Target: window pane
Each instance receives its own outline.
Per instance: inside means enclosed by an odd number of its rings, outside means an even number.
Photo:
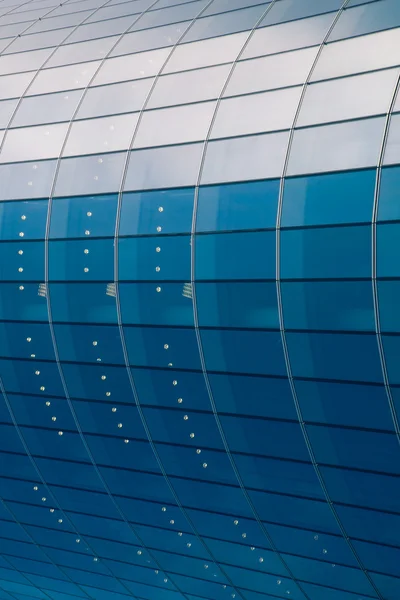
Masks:
[[[396,0],[384,0],[354,7],[350,9],[351,1],[342,13],[332,32],[329,37],[329,41],[333,41],[341,39],[370,33],[376,31],[393,28],[400,25],[400,7]]]
[[[64,155],[69,156],[99,152],[99,150],[106,151],[115,151],[125,149],[129,147],[138,119],[138,113],[116,116],[79,121],[75,121],[72,125],[64,150]]]
[[[78,118],[92,117],[138,111],[141,109],[153,83],[153,78],[145,78],[147,79],[133,81],[117,84],[89,88],[86,93],[77,115]]]
[[[190,236],[154,236],[142,238],[127,238],[119,240],[119,280],[148,280],[190,280]]]
[[[71,28],[59,29],[33,34],[22,35],[15,38],[13,42],[4,52],[5,55],[10,53],[25,52],[46,48],[52,48],[56,46],[66,39],[73,30],[72,26]]]
[[[60,125],[39,126],[32,128],[13,129],[9,130],[5,140],[0,158],[1,162],[23,161],[33,159],[58,158],[68,128],[68,124],[58,124]]]
[[[342,4],[342,0],[303,0],[300,5],[296,0],[282,0],[274,4],[261,23],[260,27],[267,25],[271,25],[284,22],[311,16],[331,11],[335,11],[340,8]]]
[[[168,50],[162,49],[148,52],[139,53],[105,60],[93,81],[93,85],[98,85],[128,80],[156,75],[164,63],[168,55]]]
[[[18,101],[16,100],[5,100],[0,102],[0,128],[2,129],[7,127],[10,118],[13,113]]]
[[[399,73],[397,68],[385,71],[340,79],[321,83],[317,83],[308,85],[297,123],[298,126],[308,125],[325,122],[355,118],[384,113],[388,111]]]
[[[396,309],[400,293],[400,280],[394,280],[392,281],[379,281],[378,284],[379,299],[380,321],[382,331],[396,332],[400,332],[400,315]]]
[[[6,74],[17,73],[24,71],[35,70],[39,69],[48,57],[52,51],[52,49],[46,49],[42,50],[37,50],[29,52],[19,53],[7,55],[2,55],[0,58],[0,75]]]
[[[160,10],[156,3],[153,10],[148,11],[131,27],[131,31],[150,28],[172,23],[194,19],[207,4],[207,0],[197,0],[180,5],[168,7]]]
[[[211,136],[213,138],[233,136],[284,129],[288,129],[292,126],[296,110],[298,106],[302,89],[301,86],[284,90],[241,96],[235,98],[223,99],[219,105]]]
[[[144,112],[134,143],[134,148],[203,140],[207,134],[215,108],[215,102],[208,102],[193,105],[148,111]]]
[[[264,12],[269,3],[266,4],[224,13],[207,17],[202,17],[197,19],[184,38],[185,42],[193,41],[201,39],[215,37],[251,29],[256,26],[257,22]]]
[[[347,123],[321,126],[304,129],[297,129],[294,135],[288,165],[288,175],[303,174],[373,166],[377,165],[383,134],[384,118],[375,118],[367,120],[353,121]]]
[[[68,91],[70,92],[29,97],[25,97],[19,106],[12,123],[13,126],[39,125],[46,122],[51,123],[60,121],[69,121],[72,117],[82,93],[79,91]]]
[[[247,60],[242,60],[236,63],[234,70],[224,94],[226,96],[265,90],[277,88],[304,83],[309,73],[317,53],[317,48],[307,48],[302,50]]]
[[[288,132],[245,137],[241,138],[210,142],[207,147],[201,184],[207,184],[223,182],[279,177],[282,173],[288,139]]]
[[[91,62],[87,63],[56,68],[41,70],[29,90],[29,94],[39,94],[86,87],[99,65],[99,62]]]
[[[104,37],[108,35],[119,35],[126,31],[131,25],[135,17],[129,16],[125,16],[123,17],[118,17],[104,21],[100,21],[93,23],[85,23],[74,29],[68,38],[68,42],[77,42]]]
[[[398,191],[400,183],[400,167],[390,167],[388,168],[383,168],[381,174],[381,180],[378,210],[378,220],[396,220],[400,219],[400,205],[398,201]]]
[[[39,198],[49,196],[53,180],[57,160],[45,161],[9,164],[5,165],[0,165],[0,176],[1,180],[0,193],[0,200],[9,200],[29,198]]]
[[[124,153],[113,153],[108,155],[97,155],[85,157],[61,159],[61,162],[56,182],[55,195],[62,196],[114,192],[119,189],[124,163],[126,156]]]
[[[384,160],[384,164],[400,163],[400,115],[398,114],[392,116],[390,123],[389,133],[385,150]]]
[[[125,34],[112,51],[110,55],[112,57],[159,48],[171,47],[175,45],[190,24],[190,22],[179,23],[152,28]]]
[[[54,53],[46,64],[47,67],[55,67],[70,64],[93,60],[99,60],[105,57],[118,38],[116,37],[107,37],[74,44],[69,44],[61,45]]]
[[[400,226],[397,222],[393,224],[382,224],[377,226],[377,273],[378,277],[400,277],[400,249],[398,243],[400,232]]]
[[[0,99],[7,98],[20,97],[25,91],[32,79],[36,73],[34,72],[28,72],[19,74],[4,76],[0,76]]]

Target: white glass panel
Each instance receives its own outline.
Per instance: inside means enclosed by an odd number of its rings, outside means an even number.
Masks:
[[[56,164],[57,160],[43,161],[23,163],[17,163],[0,165],[0,200],[12,200],[16,199],[48,197],[50,193]]]
[[[329,14],[319,16],[257,29],[251,38],[241,58],[249,58],[308,46],[317,45],[322,42],[332,23],[335,15]]]
[[[7,127],[10,118],[18,102],[17,98],[12,100],[4,100],[0,102],[0,129]]]
[[[191,144],[189,145],[173,146],[165,148],[154,148],[150,149],[133,151],[131,155],[125,185],[125,190],[153,189],[194,185],[197,180],[201,157],[203,148],[203,144]]]
[[[171,6],[167,8],[156,10],[158,9],[157,5],[154,6],[154,10],[147,11],[132,27],[131,31],[142,29],[150,28],[173,23],[194,19],[207,4],[208,0],[196,0],[176,6]]]
[[[73,64],[79,62],[95,60],[104,58],[118,39],[118,36],[113,36],[81,43],[63,45],[58,48],[46,64],[46,67],[52,67]]]
[[[55,196],[64,196],[85,194],[114,192],[118,191],[121,180],[124,162],[126,157],[126,152],[121,153],[113,153],[106,155],[96,155],[81,157],[66,158],[61,161],[55,188]]]
[[[382,141],[385,117],[375,118],[296,130],[293,139],[288,166],[288,175],[304,174],[376,166]]]
[[[9,162],[31,160],[50,158],[56,158],[59,156],[61,149],[68,127],[68,122],[62,124],[15,129],[9,130],[4,142],[4,146],[0,155],[0,162]]]
[[[23,94],[36,73],[37,72],[27,72],[29,73],[24,73],[5,76],[0,77],[0,99],[14,97],[19,97]]]
[[[80,11],[72,14],[53,17],[51,13],[48,18],[44,18],[36,22],[33,26],[28,29],[30,34],[34,33],[77,25],[81,23],[90,15],[92,11]]]
[[[331,43],[325,46],[317,63],[311,79],[312,81],[378,69],[398,65],[400,61],[400,28],[390,30]]]
[[[294,118],[300,99],[302,87],[298,87],[275,91],[242,96],[222,100],[220,104],[212,131],[211,138],[223,137],[278,130],[292,127]]]
[[[133,114],[116,116],[89,120],[78,121],[73,123],[66,145],[64,152],[64,156],[114,151],[128,148],[138,119],[138,112]]]
[[[20,104],[13,119],[12,126],[19,126],[36,125],[61,121],[69,121],[72,117],[83,91],[69,91],[60,93],[28,97],[24,98]]]
[[[271,89],[304,83],[309,73],[318,51],[318,46],[306,49],[242,61],[236,64],[231,78],[224,95],[226,96],[265,90]]]
[[[132,32],[124,35],[109,56],[118,56],[137,52],[141,52],[174,45],[180,38],[191,22],[183,22],[175,24],[163,26],[155,28]]]
[[[134,144],[134,148],[188,142],[193,141],[204,140],[207,134],[215,108],[216,102],[208,102],[197,104],[156,110],[146,111],[143,115]]]
[[[0,56],[0,75],[7,74],[16,73],[24,71],[35,70],[39,69],[44,63],[52,51],[52,49],[39,50]]]
[[[299,126],[367,116],[387,112],[393,95],[393,91],[399,74],[399,69],[392,69],[383,71],[308,85],[297,124]]]
[[[103,64],[99,72],[94,80],[93,85],[98,85],[131,79],[153,76],[157,74],[164,63],[169,52],[167,48],[153,51],[107,59]]]
[[[29,90],[29,94],[37,94],[53,92],[86,87],[99,65],[99,62],[85,63],[56,68],[47,69],[40,71],[38,75]]]
[[[78,118],[83,118],[137,111],[142,109],[143,105],[153,83],[154,77],[145,79],[90,88],[86,92],[84,99],[78,113]]]
[[[396,164],[400,163],[400,115],[397,114],[392,116],[390,124],[389,133],[386,146],[384,158],[384,164]]]
[[[37,49],[54,47],[64,41],[73,30],[73,28],[68,28],[64,29],[56,29],[56,30],[20,36],[9,46],[5,52],[7,54],[18,52],[24,52]]]
[[[201,183],[205,184],[277,177],[281,176],[287,148],[289,133],[284,132],[209,142],[207,149]]]
[[[110,18],[114,18],[118,16],[130,15],[134,15],[141,14],[143,10],[152,4],[152,0],[145,0],[145,2],[137,2],[137,0],[132,0],[132,1],[119,4],[111,6],[108,4],[96,11],[96,13],[87,20],[88,23],[100,20],[105,20]]]
[[[71,43],[90,40],[92,39],[101,38],[108,35],[118,35],[128,30],[135,18],[129,15],[128,17],[124,17],[82,25],[76,29],[71,35],[68,40]]]
[[[232,62],[236,59],[248,36],[248,33],[242,33],[229,35],[217,38],[179,45],[174,51],[165,68],[163,73],[169,73],[182,70],[208,66],[215,64],[227,62]]]
[[[149,101],[148,108],[167,106],[177,104],[181,104],[203,100],[218,98],[220,94],[231,69],[231,64],[174,74],[162,76],[158,79]]]

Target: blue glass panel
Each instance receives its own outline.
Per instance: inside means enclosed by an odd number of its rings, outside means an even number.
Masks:
[[[248,182],[211,186],[200,187],[198,201],[196,231],[224,231],[248,229],[275,228],[279,189],[279,180],[268,180],[264,181]]]
[[[77,280],[88,281],[92,280],[105,281],[112,281],[114,277],[114,252],[113,239],[103,239],[99,240],[90,240],[58,241],[50,242],[49,247],[49,280]]]
[[[297,377],[321,378],[341,380],[375,382],[382,383],[382,373],[375,334],[367,335],[360,335],[317,333],[286,333],[286,337],[293,374]]]
[[[10,404],[16,420],[19,425],[27,425],[42,426],[57,430],[64,429],[75,430],[76,427],[69,407],[64,398],[45,397],[36,396],[32,395],[24,396],[13,394],[8,394],[8,400]],[[56,420],[51,419],[56,415]]]
[[[96,196],[82,196],[66,198],[54,198],[52,205],[50,231],[50,238],[68,238],[102,236],[114,236],[115,228],[115,221],[117,205],[117,194],[112,195]]]
[[[193,326],[193,308],[191,296],[185,295],[185,284],[178,284],[166,282],[159,285],[155,283],[127,284],[123,283],[119,285],[121,307],[122,317],[122,321],[127,324],[150,325],[186,325]]]
[[[40,286],[45,284],[30,283],[18,284],[19,283],[10,284],[2,283],[0,286],[0,318],[7,320],[29,321],[27,320],[47,321],[48,316],[46,299],[45,295],[42,295],[43,290]]]
[[[354,541],[354,546],[362,561],[366,569],[380,571],[378,572],[389,574],[399,578],[398,582],[400,585],[400,548],[393,548],[385,546],[358,541]]]
[[[73,400],[73,407],[80,426],[83,432],[87,433],[108,435],[111,433],[115,436],[126,438],[146,439],[146,435],[137,411],[136,405],[125,403],[118,403],[117,407],[113,403],[89,402]],[[118,427],[118,423],[122,423],[122,428]]]
[[[312,422],[384,429],[392,431],[393,424],[384,386],[336,383],[319,381],[308,381],[296,380],[295,387],[297,395],[305,421]]]
[[[261,23],[260,26],[270,25],[323,13],[337,10],[342,4],[341,0],[303,0],[300,6],[296,0],[282,0],[273,6]]]
[[[203,510],[218,511],[223,507],[223,511],[236,516],[253,517],[252,513],[248,503],[239,487],[228,486],[219,484],[202,481],[186,481],[182,479],[174,479],[172,483],[183,505],[193,508],[199,508]]]
[[[328,40],[333,41],[383,30],[392,28],[400,25],[400,7],[396,0],[381,0],[380,2],[376,2],[349,9],[343,11]]]
[[[19,281],[40,280],[44,279],[44,242],[28,242],[14,243],[0,242],[0,276],[2,280],[14,280]]]
[[[52,460],[45,458],[36,458],[35,461],[47,483],[52,484],[66,486],[76,486],[84,489],[100,491],[104,491],[104,487],[97,474],[92,464]]]
[[[267,232],[239,233],[208,235],[198,235],[195,240],[196,274],[196,279],[275,279],[275,231]]]
[[[399,364],[400,354],[400,336],[396,335],[383,335],[382,338],[383,347],[386,366],[389,382],[399,384],[400,382]]]
[[[55,324],[54,328],[60,361],[97,362],[102,362],[110,364],[124,364],[124,360],[119,331],[117,326],[86,325],[74,325],[70,324]]]
[[[287,329],[336,330],[375,330],[374,308],[371,283],[367,281],[345,282],[300,282],[282,283],[281,287],[285,326]]]
[[[126,280],[175,280],[191,280],[191,257],[190,236],[169,236],[157,237],[131,238],[119,239],[119,280]]]
[[[202,372],[194,373],[182,371],[164,370],[132,369],[135,385],[140,401],[146,405],[172,406],[179,407],[182,403],[182,408],[189,406],[194,409],[210,410],[209,399]]]
[[[72,321],[77,322],[102,323],[116,323],[117,319],[114,284],[107,284],[59,283],[53,283],[49,285],[52,310],[52,316],[54,321],[68,322]]]
[[[398,593],[400,582],[399,578],[389,577],[389,576],[373,573],[371,573],[371,577],[374,582],[385,596],[389,600],[396,600]]]
[[[380,191],[378,209],[378,218],[380,221],[389,220],[396,220],[400,219],[399,187],[400,185],[400,167],[387,167],[382,169]]]
[[[11,391],[19,393],[38,394],[45,396],[52,395],[59,396],[63,396],[63,391],[57,365],[49,362],[41,363],[40,368],[36,370],[31,362],[23,361],[18,361],[0,360],[0,371],[4,386],[6,391]]]
[[[275,283],[257,283],[222,282],[218,283],[196,283],[196,293],[199,325],[217,327],[242,327],[279,328],[279,321],[277,303],[276,287]]]
[[[209,379],[214,400],[218,411],[228,413],[234,413],[246,415],[271,417],[276,418],[296,419],[297,417],[288,379],[280,379],[246,376],[209,374]]]
[[[124,332],[125,340],[129,358],[129,364],[137,366],[152,366],[168,368],[189,369],[201,370],[201,366],[195,329],[155,328],[125,327]]]
[[[183,188],[181,189],[128,193],[124,194],[122,199],[121,218],[119,235],[152,234],[156,234],[157,227],[161,227],[163,233],[178,233],[191,231],[193,210],[194,188]]]
[[[345,227],[297,230],[286,230],[281,232],[281,278],[300,278],[371,277],[371,226],[356,226],[354,227]]]
[[[281,226],[287,227],[356,222],[371,222],[376,176],[375,170],[365,170],[331,174],[314,175],[303,177],[288,178],[285,180]]]
[[[378,281],[378,297],[379,301],[380,323],[382,331],[396,332],[400,332],[400,315],[397,309],[400,298],[400,281]]]
[[[394,224],[381,224],[377,226],[377,273],[378,277],[400,277],[400,251],[398,242],[400,234],[400,224],[396,223]]]
[[[251,29],[255,26],[267,7],[267,3],[262,5],[224,13],[197,19],[182,40],[186,42],[197,40],[224,35],[246,30]]]
[[[281,338],[279,332],[269,332],[222,330],[202,330],[201,335],[207,369],[213,371],[231,372],[255,374],[286,375],[286,368],[281,347]]]
[[[0,240],[6,240],[44,239],[45,234],[48,204],[48,200],[38,200],[35,201],[4,202],[0,203]]]
[[[337,505],[336,510],[349,536],[361,539],[367,539],[379,543],[394,545],[398,545],[398,533],[400,525],[400,515],[386,512],[372,511],[356,507]]]
[[[41,359],[54,359],[54,352],[49,325],[46,323],[41,324],[29,323],[0,322],[0,355],[6,357]]]
[[[126,369],[125,367],[115,367],[96,365],[64,364],[62,368],[65,380],[71,397],[80,398],[88,398],[100,400],[106,402],[113,402],[117,400],[121,402],[128,403],[132,402],[132,394]]]

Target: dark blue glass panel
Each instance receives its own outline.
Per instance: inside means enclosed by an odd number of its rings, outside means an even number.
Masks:
[[[46,322],[48,317],[46,298],[43,294],[43,284],[26,283],[22,284],[16,283],[9,284],[3,283],[0,286],[0,318],[7,320],[29,321],[30,320],[42,321]],[[30,326],[27,325],[27,332]]]
[[[400,525],[400,515],[385,512],[373,511],[356,507],[337,505],[336,508],[340,519],[349,536],[360,539],[364,539],[379,543],[388,544],[394,546],[398,544],[398,533]]]
[[[88,281],[92,280],[105,281],[112,281],[114,277],[114,252],[113,239],[103,239],[99,240],[92,240],[54,241],[49,243],[49,280],[75,280]]]
[[[89,398],[112,403],[118,400],[119,402],[130,403],[133,399],[126,368],[124,367],[114,367],[97,365],[71,364],[64,364],[62,368],[70,396],[77,398]]]
[[[220,283],[197,283],[195,288],[196,292],[199,326],[234,327],[279,328],[279,321],[277,303],[276,284],[271,282],[261,283],[218,282]]]
[[[381,330],[389,332],[400,332],[400,314],[397,309],[400,299],[400,281],[378,281],[378,294]]]
[[[371,281],[353,281],[339,282],[299,282],[281,283],[285,327],[289,329],[334,330],[361,330],[368,331],[375,330],[374,310]]]
[[[222,330],[202,330],[201,335],[207,369],[213,371],[276,375],[286,375],[286,369],[281,344],[280,332],[269,332]]]
[[[76,426],[68,404],[64,398],[60,398],[33,396],[24,396],[13,394],[8,394],[8,400],[10,404],[16,420],[19,425],[25,425],[44,426],[56,430],[64,429],[75,430]],[[51,419],[56,415],[56,420]]]
[[[281,232],[281,278],[326,278],[371,277],[371,226],[356,226],[354,227],[342,227],[314,229],[285,230]]]
[[[34,242],[14,243],[0,242],[0,276],[2,280],[14,280],[22,282],[32,280],[44,280],[44,262],[45,254],[43,242]]]
[[[281,227],[293,227],[314,225],[359,222],[371,222],[374,195],[376,174],[375,170],[365,170],[331,174],[314,175],[304,177],[288,178],[285,180]]]
[[[205,384],[204,377],[201,372],[195,373],[182,371],[164,370],[132,369],[135,386],[140,400],[142,404],[173,407],[177,407],[181,406],[184,410],[187,406],[194,409],[210,410],[209,398]]]
[[[114,284],[97,284],[93,283],[89,284],[77,283],[54,283],[50,285],[50,295],[52,310],[52,317],[54,321],[69,322],[110,323],[116,323],[117,319]]]
[[[85,461],[89,460],[87,451],[78,433],[72,432],[64,432],[63,436],[57,435],[56,431],[50,431],[45,429],[21,427],[21,432],[31,452],[35,456],[50,456],[54,459],[59,459]]]
[[[398,593],[400,582],[399,578],[390,577],[386,575],[371,573],[371,577],[374,582],[385,596],[389,600],[396,600]]]
[[[201,366],[197,341],[196,334],[194,329],[158,328],[125,327],[124,332],[125,340],[129,358],[129,364],[137,366],[151,366],[168,368],[189,369],[201,370]]]
[[[400,25],[400,7],[396,0],[383,0],[376,2],[345,10],[343,12],[329,37],[329,41],[333,41],[383,30],[392,28]]]
[[[345,380],[357,382],[373,382],[382,383],[382,373],[376,338],[375,334],[367,335],[360,335],[317,333],[286,333],[286,337],[293,374],[298,377]]]
[[[399,362],[400,358],[400,335],[383,335],[382,340],[385,360],[388,377],[390,383],[400,384]]]
[[[48,200],[32,200],[30,201],[4,202],[0,203],[0,240],[6,240],[43,239],[45,235],[48,205]]]
[[[305,421],[321,423],[385,429],[392,432],[393,424],[384,386],[339,383],[318,381],[309,381],[295,380],[295,386],[296,392]]]
[[[400,167],[387,167],[382,169],[378,209],[378,221],[391,220],[396,220],[400,219],[400,204],[398,200],[398,192],[400,184]]]
[[[59,396],[63,396],[63,390],[58,370],[56,363],[45,362],[40,365],[39,369],[36,369],[32,362],[22,361],[0,360],[0,372],[3,382],[6,391],[11,391],[19,393],[38,394],[45,396],[52,395]]]
[[[223,507],[223,511],[239,517],[241,516],[251,518],[253,515],[246,499],[239,487],[227,486],[216,483],[212,484],[204,481],[187,481],[180,479],[173,479],[172,483],[183,505],[192,508],[199,508],[203,510],[218,511]]]
[[[86,463],[80,463],[64,461],[50,460],[46,458],[36,458],[35,461],[40,469],[44,478],[48,484],[52,484],[66,486],[74,486],[89,490],[104,491],[104,487],[97,474],[92,464]]]
[[[144,192],[124,193],[122,200],[121,219],[119,235],[157,234],[157,227],[162,227],[162,233],[171,233],[190,232],[192,224],[194,193],[194,188],[185,188],[181,189],[153,191]]]
[[[119,280],[153,280],[162,281],[167,279],[178,280],[191,280],[191,248],[190,236],[158,236],[156,237],[130,238],[119,239]]]
[[[354,546],[366,569],[379,571],[381,573],[389,574],[399,578],[398,582],[400,583],[400,548],[394,548],[358,541],[354,541]]]
[[[246,415],[271,417],[275,418],[296,419],[297,415],[295,409],[293,399],[288,380],[284,379],[231,375],[225,375],[209,374],[208,376],[217,410],[223,413],[234,413]]]
[[[54,329],[60,361],[69,361],[118,364],[124,364],[124,359],[118,326],[84,325],[60,324],[55,324]]]
[[[122,438],[117,439],[109,437],[105,437],[95,436],[88,434],[86,439],[94,459],[97,464],[111,467],[130,469],[139,468],[144,471],[158,473],[159,467],[149,444],[145,441],[130,440],[129,444],[126,444]],[[140,465],[138,460],[140,455]],[[116,425],[115,429],[118,430]]]
[[[14,357],[16,358],[47,359],[54,360],[54,352],[49,325],[46,323],[41,324],[29,323],[0,322],[0,356],[10,358]]]
[[[398,242],[400,234],[400,224],[397,223],[393,224],[381,224],[377,226],[377,277],[400,277],[400,250]]]
[[[193,308],[191,296],[185,295],[185,284],[179,283],[151,283],[129,284],[125,283],[119,284],[122,320],[126,324],[149,325],[186,325],[193,326]]]
[[[77,400],[72,401],[74,412],[81,428],[84,433],[109,435],[111,433],[116,436],[127,438],[145,439],[146,437],[139,414],[135,404],[121,403],[114,399],[115,403],[110,402],[110,404],[100,402]],[[118,423],[122,423],[122,428],[118,427]]]
[[[66,238],[102,236],[109,236],[113,237],[115,232],[115,221],[117,206],[117,194],[110,195],[90,196],[85,196],[65,198],[55,198],[52,203],[50,230],[50,238]]]
[[[248,229],[275,228],[280,180],[266,180],[268,181],[244,182],[221,185],[200,187],[199,192],[197,214],[196,231],[224,231]]]
[[[275,231],[267,232],[237,233],[208,235],[198,235],[195,240],[196,274],[196,279],[275,279]]]

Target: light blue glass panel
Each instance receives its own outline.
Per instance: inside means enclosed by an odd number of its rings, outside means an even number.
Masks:
[[[365,170],[363,171],[352,171],[340,173],[291,178],[285,180],[281,227],[309,225],[361,222],[371,222],[374,195],[376,174],[375,170]]]
[[[399,193],[400,181],[400,167],[387,167],[382,169],[380,192],[378,210],[378,220],[382,221],[387,220],[396,220],[400,219],[400,197]]]
[[[96,155],[80,157],[66,158],[61,160],[54,193],[58,197],[91,194],[97,194],[114,193],[119,189],[125,157],[125,153],[111,153],[107,155]]]
[[[281,284],[283,306],[285,325],[287,329],[335,330],[364,331],[375,331],[375,325],[374,310],[371,281],[363,281],[309,282],[293,282]]]
[[[14,200],[28,198],[44,198],[50,194],[51,186],[54,174],[55,166],[57,161],[51,160],[49,161],[28,162],[24,163],[4,164],[0,165],[0,175],[2,183],[0,193],[0,200]]]
[[[54,199],[52,204],[50,234],[50,238],[73,238],[78,237],[87,238],[95,236],[114,236],[115,226],[115,220],[117,205],[117,194],[112,195],[94,196],[85,196]]]
[[[207,17],[203,17],[196,20],[183,39],[184,42],[188,42],[207,38],[220,36],[246,30],[250,30],[255,27],[259,19],[263,14],[269,3],[265,3],[264,5],[256,6],[235,11],[228,12]]]
[[[141,280],[153,281],[176,280],[191,280],[191,241],[190,236],[153,236],[151,237],[129,238],[119,239],[118,245],[119,253],[119,279],[132,281]]]
[[[275,227],[279,189],[279,180],[260,181],[200,187],[199,192],[196,227],[196,231],[214,231],[271,228]]]
[[[262,283],[219,282],[215,283],[196,283],[196,292],[199,326],[222,327],[279,328],[276,288],[275,283]]]
[[[329,37],[328,41],[334,41],[359,35],[363,35],[374,32],[392,28],[400,25],[400,5],[394,0],[380,0],[380,1],[345,9],[341,15],[338,21]]]
[[[161,227],[162,233],[172,233],[191,232],[194,192],[194,188],[181,188],[183,189],[129,193],[125,193],[122,198],[121,219],[119,231],[119,235],[152,234],[157,233],[157,227]]]
[[[195,241],[196,279],[275,279],[275,232],[236,233],[208,235],[197,235]]]
[[[38,200],[36,201],[10,202],[4,202],[0,203],[0,239],[5,240],[18,240],[22,241],[28,239],[43,239],[45,234],[48,204],[47,200]]]
[[[315,229],[283,230],[281,234],[281,278],[320,278],[371,277],[371,230],[369,225],[361,226]]]
[[[336,11],[342,4],[342,0],[303,0],[300,5],[296,0],[282,0],[274,5],[261,22],[260,27],[267,25],[277,24],[288,21],[312,16],[325,13],[331,11]]]

